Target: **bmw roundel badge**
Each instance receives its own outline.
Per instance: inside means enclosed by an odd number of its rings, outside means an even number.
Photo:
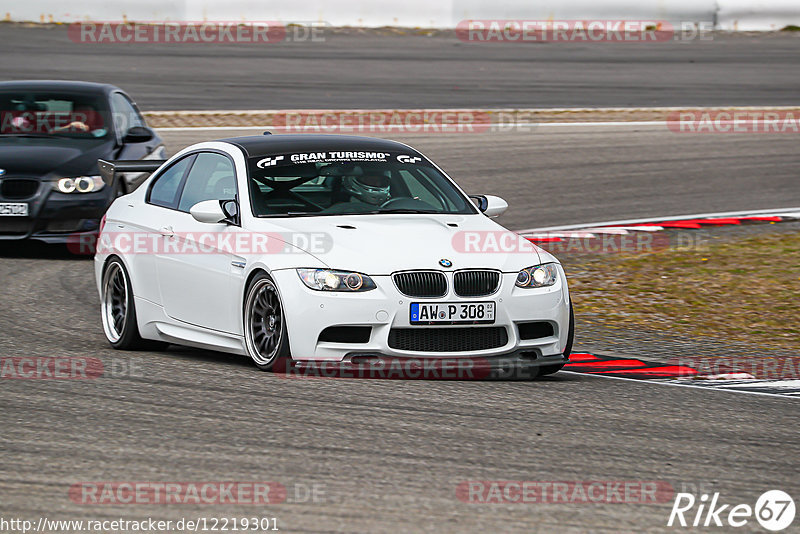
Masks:
[[[0,169],[0,176],[3,176],[6,172],[6,170],[4,169]]]
[[[453,263],[448,259],[441,259],[439,262],[439,264],[443,267],[447,268],[452,267]]]

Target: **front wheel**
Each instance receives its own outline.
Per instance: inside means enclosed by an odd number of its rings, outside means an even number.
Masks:
[[[244,328],[246,349],[249,355],[258,368],[265,371],[272,369],[276,362],[282,358],[290,359],[290,355],[284,310],[278,289],[273,280],[265,273],[260,273],[251,282],[246,293],[244,305]]]

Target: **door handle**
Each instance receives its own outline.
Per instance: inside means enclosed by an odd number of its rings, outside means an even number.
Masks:
[[[174,232],[172,227],[170,226],[165,226],[160,229],[160,234],[165,237],[172,237],[174,236]]]

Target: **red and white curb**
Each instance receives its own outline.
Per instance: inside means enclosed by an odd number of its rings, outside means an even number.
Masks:
[[[759,379],[745,373],[732,373],[725,375],[699,377],[697,371],[689,367],[652,363],[630,358],[612,358],[585,353],[575,353],[570,358],[570,362],[563,371],[620,380],[633,380],[640,381],[644,379],[651,383],[773,396],[800,398],[800,380],[794,379],[775,380]],[[612,235],[628,235],[645,232],[654,233],[672,229],[695,230],[710,227],[732,226],[748,224],[800,221],[800,207],[792,208],[697,214],[693,215],[622,220],[548,227],[523,230],[518,233],[535,244],[546,244],[577,239],[597,239]]]
[[[755,223],[776,223],[800,220],[800,207],[737,212],[712,213],[640,219],[634,219],[536,228],[518,231],[518,233],[533,243],[554,243],[571,239],[591,239],[611,235],[628,235],[643,232],[652,233],[670,229],[701,229],[705,227],[731,226]]]
[[[758,379],[747,373],[707,374],[703,369],[682,363],[645,361],[637,358],[613,357],[589,353],[573,353],[561,372],[569,374],[577,374],[619,380],[628,380],[655,384],[688,387],[740,393],[793,398],[800,399],[800,379]]]

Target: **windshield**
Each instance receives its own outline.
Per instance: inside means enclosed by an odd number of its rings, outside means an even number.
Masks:
[[[69,138],[76,139],[94,139],[107,137],[109,133],[109,112],[104,100],[100,96],[74,93],[27,91],[14,91],[12,92],[0,92],[0,136]]]
[[[257,157],[249,159],[249,184],[253,214],[258,217],[398,213],[471,214],[476,212],[470,201],[453,186],[451,182],[428,161],[421,157],[395,153],[354,151],[350,152],[325,152],[290,154]]]

